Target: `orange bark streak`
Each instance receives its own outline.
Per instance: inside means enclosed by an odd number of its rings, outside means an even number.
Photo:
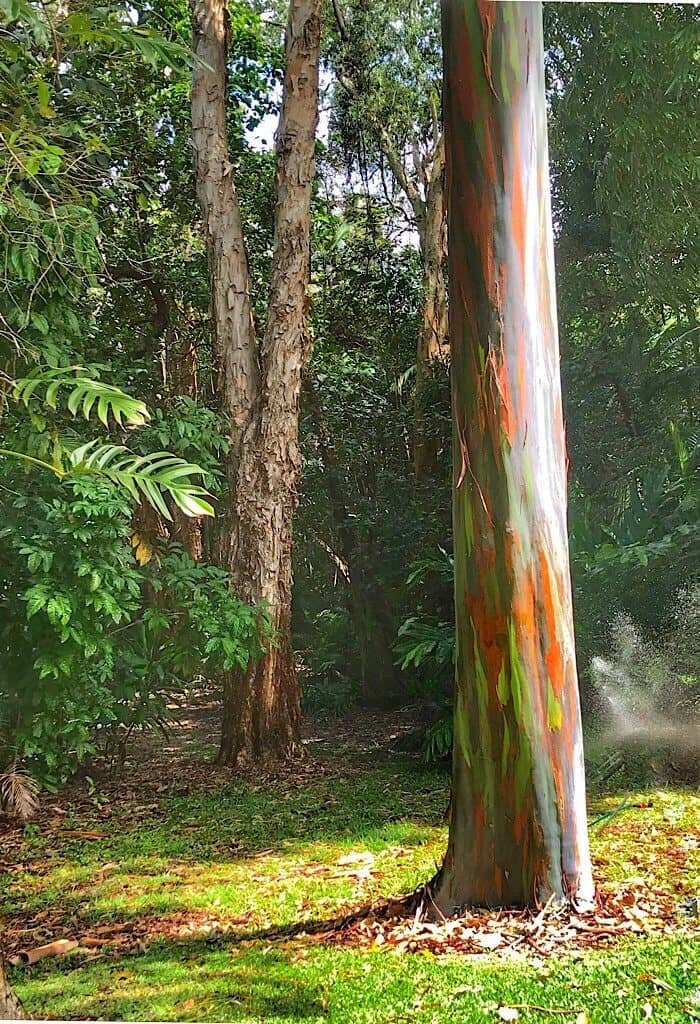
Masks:
[[[545,656],[545,660],[550,681],[557,697],[562,693],[564,680],[564,669],[562,651],[557,635],[557,625],[558,617],[552,585],[552,576],[545,550],[540,550],[541,596],[545,619],[547,650]]]
[[[522,177],[522,169],[521,162],[518,157],[519,149],[519,130],[517,118],[513,125],[513,161],[514,165],[511,202],[511,224],[514,242],[518,253],[523,281],[523,287],[525,284],[526,248],[526,210]]]

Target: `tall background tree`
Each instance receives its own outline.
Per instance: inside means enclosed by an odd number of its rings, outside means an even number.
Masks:
[[[204,0],[195,5],[193,15],[195,54],[199,60],[193,72],[192,109],[198,192],[206,226],[216,357],[222,403],[231,435],[227,458],[227,526],[220,542],[222,561],[228,568],[236,591],[267,607],[276,637],[265,657],[245,670],[231,672],[225,681],[220,761],[228,764],[290,756],[300,753],[300,698],[291,645],[292,521],[297,502],[296,490],[301,463],[298,437],[301,376],[311,350],[307,321],[311,205],[318,98],[320,35],[320,0],[291,0],[285,40],[283,95],[276,145],[274,237],[268,302],[263,335],[257,338],[250,297],[250,282],[241,217],[228,155],[227,98],[228,11],[222,0]]]
[[[592,900],[593,892],[587,833],[582,739],[574,647],[566,514],[566,457],[561,399],[548,160],[541,3],[501,4],[448,0],[443,10],[453,404],[455,610],[457,642],[452,804],[448,850],[436,885],[436,903],[445,912],[466,905],[530,905],[551,898]]]
[[[437,4],[432,0],[422,0],[408,5],[388,3],[378,7],[363,0],[333,0],[338,39],[329,49],[337,83],[334,95],[333,121],[348,168],[359,170],[367,188],[382,192],[416,233],[422,262],[422,300],[415,356],[413,445],[414,471],[418,480],[437,475],[440,436],[430,412],[435,376],[444,380],[447,356],[447,300],[444,270],[445,249],[444,192],[444,143],[442,130],[441,77]]]

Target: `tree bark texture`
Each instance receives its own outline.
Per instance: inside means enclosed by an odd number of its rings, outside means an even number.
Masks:
[[[216,341],[222,380],[221,391],[232,434],[227,467],[229,510],[221,544],[222,561],[229,567],[232,585],[241,599],[266,606],[276,637],[266,656],[243,671],[231,671],[224,680],[224,705],[220,760],[227,764],[285,758],[300,753],[300,698],[290,641],[292,573],[292,524],[301,459],[298,440],[301,375],[311,350],[307,324],[311,196],[318,103],[318,74],[320,39],[320,0],[291,0],[286,32],[283,98],[276,144],[276,200],[274,241],[268,312],[261,344],[257,343],[251,314],[249,278],[240,215],[227,156],[225,122],[226,11],[222,0],[195,0],[194,38],[203,37],[197,52],[216,72],[196,71],[193,89],[193,125],[203,125],[195,139],[197,179],[207,232]]]
[[[444,913],[465,905],[537,905],[550,897],[588,901],[593,897],[586,817],[582,739],[574,646],[566,514],[566,459],[560,383],[546,125],[541,4],[528,2],[496,3],[485,0],[444,0],[443,4],[454,464],[453,504],[457,651],[452,815],[447,855],[434,885],[436,903]]]
[[[215,363],[218,378],[217,386],[228,421],[231,445],[230,460],[235,471],[243,438],[255,411],[260,391],[260,370],[251,302],[249,267],[245,248],[241,213],[228,151],[227,126],[227,57],[229,42],[229,20],[227,0],[193,0],[193,44],[196,61],[193,71],[191,101],[196,189],[202,211],[208,259]]]
[[[11,989],[6,975],[4,962],[0,956],[0,1019],[5,1020],[22,1020],[27,1019],[21,1002]]]

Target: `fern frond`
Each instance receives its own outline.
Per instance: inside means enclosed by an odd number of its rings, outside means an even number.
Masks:
[[[8,817],[15,818],[23,822],[28,821],[38,811],[38,789],[34,780],[23,770],[16,768],[11,768],[0,775],[0,808]]]
[[[60,391],[69,389],[66,407],[74,417],[80,412],[87,421],[95,409],[99,420],[106,426],[111,418],[120,425],[125,424],[135,427],[144,425],[150,417],[145,403],[126,394],[119,388],[84,375],[83,367],[76,366],[65,368],[38,368],[26,377],[15,380],[13,395],[27,407],[32,399],[41,400],[52,409],[56,409]]]
[[[68,457],[72,473],[90,472],[102,475],[124,488],[135,500],[144,499],[169,521],[172,517],[163,496],[167,495],[187,516],[214,516],[214,509],[207,499],[209,495],[205,488],[193,482],[192,477],[202,476],[202,469],[168,452],[161,451],[142,456],[135,454],[122,445],[102,444],[96,441],[91,441],[74,450]]]

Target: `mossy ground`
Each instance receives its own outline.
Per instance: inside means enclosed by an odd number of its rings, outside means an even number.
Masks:
[[[700,1020],[700,953],[680,922],[666,933],[621,940],[610,948],[588,951],[567,949],[546,961],[432,955],[327,945],[318,937],[280,934],[280,927],[328,920],[363,903],[410,891],[433,874],[445,847],[448,777],[443,768],[427,768],[408,756],[381,752],[381,743],[334,742],[329,734],[301,771],[260,779],[234,779],[208,768],[200,747],[171,753],[180,781],[163,782],[167,751],[133,768],[131,776],[53,802],[37,825],[6,835],[1,895],[9,939],[17,946],[69,935],[80,939],[118,927],[117,942],[12,971],[12,981],[35,1017],[263,1022],[498,1022],[498,1006],[519,1007],[520,1020],[588,1020],[613,1024]],[[699,891],[698,849],[700,797],[687,789],[629,792],[623,790],[595,795],[590,806],[592,819],[628,800],[628,806],[591,830],[597,878],[610,886],[638,877],[679,902]],[[94,831],[99,838],[70,837],[81,830]]]

